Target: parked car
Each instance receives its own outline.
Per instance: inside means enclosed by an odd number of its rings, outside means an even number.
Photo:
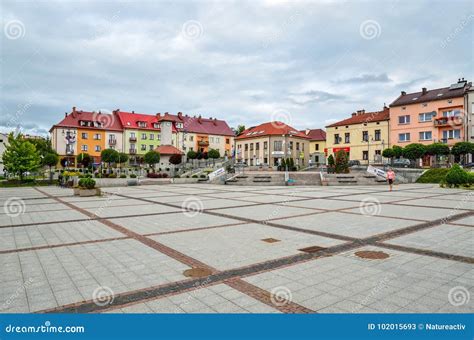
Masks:
[[[360,166],[361,164],[359,160],[349,160],[348,165],[350,167],[356,166]]]
[[[470,163],[463,164],[462,166],[463,168],[467,168],[471,169],[474,168],[474,162],[470,162]]]
[[[393,166],[396,167],[402,167],[406,168],[411,166],[411,163],[409,159],[405,159],[401,158],[402,159],[395,159],[393,162]]]

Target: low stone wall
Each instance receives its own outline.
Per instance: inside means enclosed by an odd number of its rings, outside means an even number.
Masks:
[[[172,181],[172,183],[177,184],[190,184],[197,183],[199,182],[199,178],[173,178]]]

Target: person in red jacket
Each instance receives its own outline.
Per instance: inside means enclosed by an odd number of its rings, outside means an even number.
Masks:
[[[392,191],[393,181],[394,183],[395,177],[395,173],[392,168],[389,168],[388,172],[387,173],[387,179],[389,186],[389,191]]]

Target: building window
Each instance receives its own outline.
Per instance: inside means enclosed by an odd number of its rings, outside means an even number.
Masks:
[[[362,157],[363,155],[363,160],[368,160],[368,152],[369,151],[365,150],[364,149],[363,153]]]
[[[86,145],[82,145],[81,148],[82,151],[88,151],[88,146]]]
[[[362,134],[362,138],[363,142],[368,142],[369,138],[368,131],[363,131]]]
[[[447,130],[443,131],[443,139],[460,139],[461,137],[461,130]]]
[[[460,116],[461,112],[461,111],[457,109],[455,110],[451,110],[443,111],[442,113],[442,117],[455,117]]]
[[[146,133],[142,133],[142,140],[146,140],[147,138],[147,137]]]
[[[293,150],[293,143],[291,140],[289,143],[289,149],[292,150]]]
[[[319,151],[319,143],[318,143],[316,144],[315,145],[315,151]]]
[[[160,140],[161,139],[161,135],[159,132],[157,135],[157,140]],[[191,141],[193,140],[191,139],[190,139]]]
[[[154,148],[154,145],[149,145],[149,149],[151,152]]]
[[[94,140],[101,140],[101,135],[99,134],[94,134]]]
[[[339,134],[335,134],[334,137],[334,144],[338,144],[340,143],[340,139]]]
[[[226,138],[226,144],[230,144],[230,139],[228,138]]]
[[[296,150],[299,151],[300,149],[300,143],[298,142],[296,142]]]
[[[248,144],[245,144],[244,146],[244,150],[247,151],[248,151]]]
[[[301,146],[301,151],[304,151],[304,143],[302,143]]]
[[[142,128],[146,128],[147,126],[146,122],[138,122],[138,126]]]
[[[374,140],[376,141],[380,141],[381,139],[381,130],[375,130],[374,135]]]
[[[192,142],[194,138],[193,138],[192,134],[190,137],[189,135],[189,141],[191,141]]]
[[[274,141],[274,151],[283,151],[282,148],[282,141]]]
[[[265,157],[264,160],[264,164],[268,164],[268,158]]]
[[[88,139],[88,133],[81,133],[81,138],[84,139]]]
[[[350,133],[345,133],[345,143],[350,143]]]
[[[220,143],[220,138],[218,137],[216,137],[215,140],[216,143]]]
[[[410,141],[410,133],[400,133],[399,136],[399,142],[403,142]]]
[[[265,150],[268,149],[268,142],[264,142],[264,148]]]
[[[141,144],[141,149],[142,151],[146,151],[146,145],[145,144]]]
[[[136,136],[134,132],[131,132],[130,137],[131,138],[136,138]]]
[[[250,151],[253,151],[254,149],[254,144],[252,143],[250,143]]]
[[[380,156],[381,154],[381,150],[375,150],[375,155]]]
[[[255,150],[258,151],[259,151],[259,143],[257,143],[259,142],[255,143]]]
[[[428,140],[432,140],[432,132],[430,131],[423,131],[425,132],[420,132],[419,135],[419,139],[423,141]]]
[[[97,145],[96,144],[95,149],[96,152],[100,152],[101,151],[101,147]]]
[[[152,132],[150,135],[150,140],[154,140],[154,135]]]
[[[214,143],[214,137],[210,137],[210,139],[209,137],[210,143]]]
[[[410,122],[410,117],[409,115],[405,115],[403,116],[399,116],[398,120],[399,122],[399,124],[409,124]]]
[[[419,122],[428,122],[432,121],[433,115],[434,117],[434,112],[427,112],[425,113],[420,113],[419,116]]]

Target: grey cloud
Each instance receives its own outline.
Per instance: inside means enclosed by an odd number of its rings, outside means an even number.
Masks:
[[[359,76],[346,79],[338,81],[338,83],[349,83],[357,84],[378,83],[388,83],[392,82],[392,78],[391,80],[386,73],[382,73],[384,74],[363,74]]]

